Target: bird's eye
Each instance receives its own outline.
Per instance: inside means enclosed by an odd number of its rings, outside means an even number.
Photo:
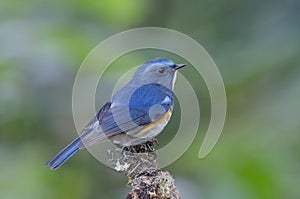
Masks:
[[[164,68],[160,68],[159,67],[158,72],[162,74],[163,72],[164,74],[165,70]]]

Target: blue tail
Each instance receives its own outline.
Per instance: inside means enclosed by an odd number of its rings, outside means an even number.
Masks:
[[[78,152],[79,148],[79,143],[81,142],[80,138],[78,138],[76,139],[62,150],[50,160],[44,165],[51,168],[55,170],[59,168],[62,165],[77,152]]]

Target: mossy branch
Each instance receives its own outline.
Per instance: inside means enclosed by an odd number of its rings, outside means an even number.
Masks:
[[[153,142],[147,142],[147,143],[140,145],[130,147],[120,150],[109,151],[109,157],[110,155],[109,164],[117,171],[123,171],[128,178],[128,182],[131,187],[130,193],[126,196],[126,199],[180,199],[179,193],[174,183],[174,179],[172,177],[169,172],[160,170],[157,163],[157,153],[153,147]]]

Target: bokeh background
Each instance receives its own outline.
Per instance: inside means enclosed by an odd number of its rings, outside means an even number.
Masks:
[[[300,155],[300,121],[300,36],[300,0],[221,0],[217,1],[201,0],[182,1],[178,0],[122,0],[76,1],[1,0],[0,5],[0,199],[40,199],[67,199],[124,198],[129,189],[126,177],[99,163],[86,151],[80,152],[59,170],[53,171],[44,167],[44,163],[77,135],[72,116],[72,89],[76,72],[84,58],[99,43],[113,34],[135,27],[153,26],[170,28],[185,33],[203,45],[217,64],[224,79],[228,100],[228,109],[227,118],[223,133],[213,151],[204,159],[198,159],[198,150],[203,139],[210,115],[210,105],[209,96],[203,81],[195,89],[200,100],[201,112],[201,127],[194,143],[182,157],[165,169],[171,172],[184,199],[239,199],[300,199]],[[113,73],[119,74],[153,57],[167,53],[151,50],[136,53],[116,61]],[[191,69],[186,68],[181,72],[187,78],[195,76]],[[160,139],[162,144],[167,143],[170,133],[168,129]],[[112,85],[108,77],[105,85]],[[101,98],[101,92],[96,97]]]

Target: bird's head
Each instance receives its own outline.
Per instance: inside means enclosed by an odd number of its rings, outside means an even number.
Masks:
[[[176,78],[176,74],[177,70],[185,66],[185,64],[176,64],[171,60],[164,58],[157,58],[148,61],[138,68],[133,77],[132,82],[134,83],[141,84],[151,83],[160,84],[170,89],[172,89]]]

